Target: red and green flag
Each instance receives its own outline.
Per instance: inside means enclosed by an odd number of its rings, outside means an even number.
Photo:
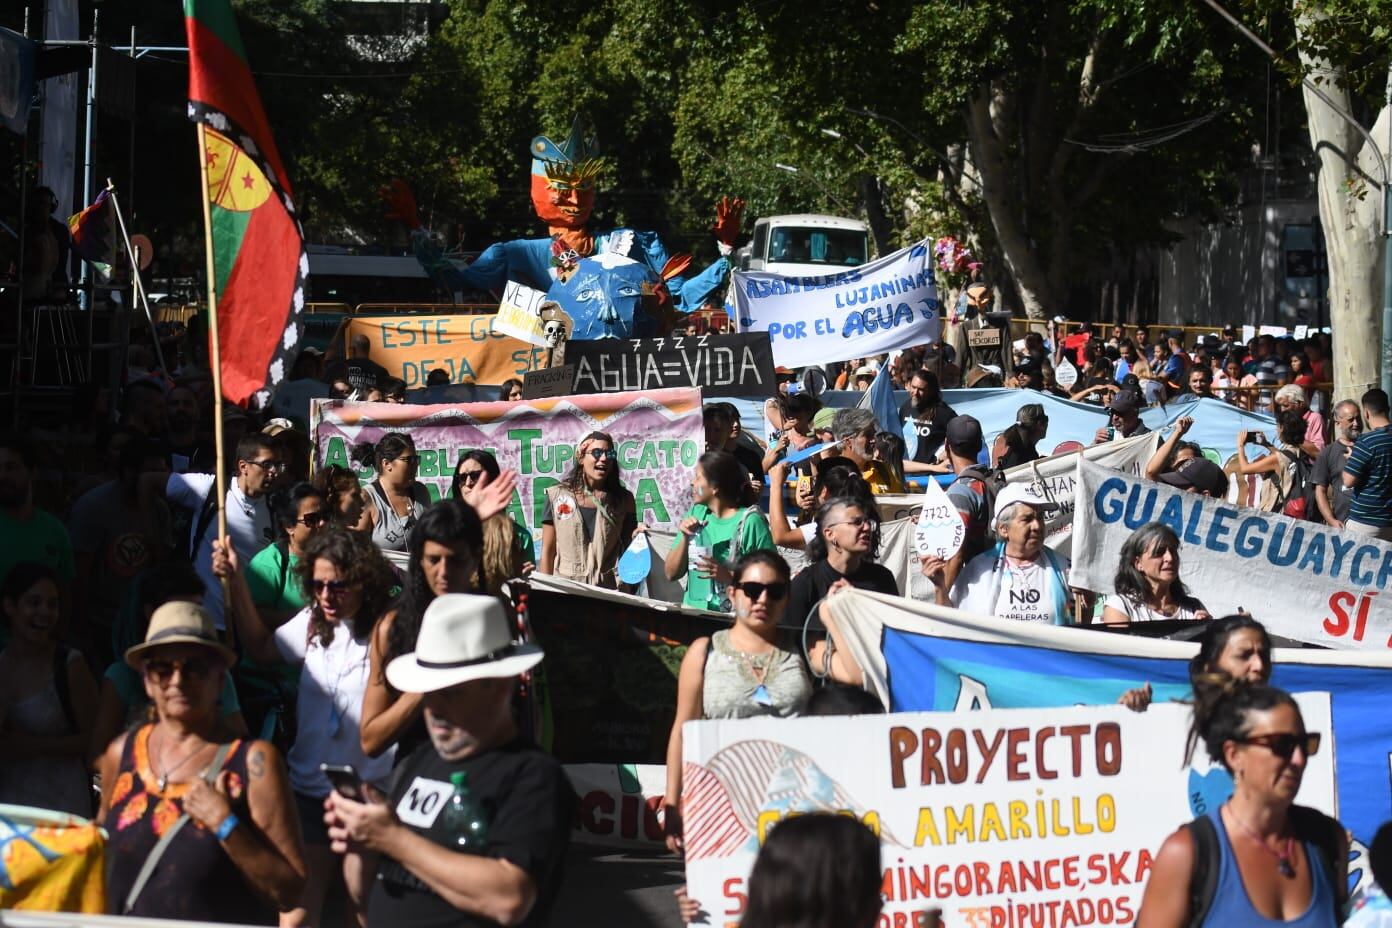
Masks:
[[[203,136],[204,174],[209,205],[208,235],[217,306],[216,318],[223,396],[242,404],[254,398],[262,405],[289,374],[298,351],[302,332],[301,314],[308,265],[290,186],[251,74],[229,0],[183,0],[190,61],[189,114]]]

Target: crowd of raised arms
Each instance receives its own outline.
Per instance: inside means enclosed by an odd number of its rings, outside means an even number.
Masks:
[[[357,346],[328,368],[306,350],[275,406],[260,418],[228,406],[222,420],[226,494],[219,501],[209,384],[145,371],[137,354],[110,414],[88,392],[70,419],[0,440],[0,598],[5,616],[0,664],[0,801],[96,817],[108,832],[107,910],[116,914],[290,926],[322,924],[329,908],[351,925],[537,925],[553,914],[576,802],[563,767],[530,740],[516,700],[519,679],[543,659],[539,646],[519,638],[513,582],[545,574],[607,590],[646,591],[620,579],[619,560],[645,526],[610,434],[594,430],[575,445],[571,471],[546,491],[537,533],[511,514],[517,477],[484,448],[461,449],[444,498],[417,479],[421,458],[407,430],[353,448],[353,466],[312,466],[307,404],[313,396],[405,401],[405,388]],[[1213,616],[1181,580],[1180,538],[1164,524],[1143,525],[1118,552],[1114,590],[1103,597],[1072,585],[1069,560],[1044,544],[1050,502],[1030,483],[1004,483],[1001,471],[1045,456],[1046,406],[1023,401],[1013,424],[988,443],[980,421],[953,411],[942,392],[965,378],[949,351],[935,346],[831,367],[837,387],[867,390],[883,364],[909,397],[890,424],[865,408],[826,408],[789,373],[764,408],[768,434],[751,434],[733,403],[706,401],[704,449],[693,469],[690,504],[653,572],[680,586],[683,605],[729,616],[726,628],[691,644],[681,662],[667,760],[664,824],[668,849],[683,853],[682,724],[688,720],[883,712],[826,602],[844,588],[908,596],[881,559],[881,498],[938,475],[965,528],[957,553],[918,562],[934,600],[984,617],[1053,624],[1208,621],[1193,668],[1194,743],[1234,776],[1235,794],[1211,817],[1226,868],[1203,924],[1336,924],[1344,897],[1346,840],[1335,822],[1293,803],[1306,762],[1320,747],[1290,696],[1269,686],[1272,647],[1257,615]],[[1183,438],[1193,420],[1182,416],[1144,468],[1144,477],[1208,497],[1227,495],[1230,473],[1260,477],[1274,488],[1263,508],[1290,513],[1290,481],[1309,472],[1315,521],[1392,540],[1392,455],[1387,396],[1378,389],[1333,404],[1324,389],[1328,338],[1236,340],[1232,329],[1195,344],[1116,326],[1108,340],[1090,330],[1030,334],[995,367],[972,366],[972,386],[1019,386],[1108,408],[1096,444],[1144,433],[1140,412],[1152,404],[1207,396],[1276,415],[1275,441],[1241,433],[1235,470],[1226,473]],[[796,925],[874,926],[880,908],[878,844],[854,820],[811,816],[779,826],[764,847],[750,884],[746,925],[778,925],[799,904],[814,914]],[[1159,851],[1138,925],[1189,925],[1197,836],[1184,826]],[[788,650],[779,624],[804,625],[803,647]],[[1121,702],[1145,712],[1151,691],[1140,685]],[[680,911],[695,918],[701,901],[680,894]],[[1067,391],[1056,380],[1064,362],[1078,375]],[[498,398],[521,403],[520,383],[507,383]],[[1248,460],[1249,438],[1273,452]]]

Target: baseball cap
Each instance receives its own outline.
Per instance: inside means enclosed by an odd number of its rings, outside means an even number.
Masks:
[[[1204,457],[1196,457],[1180,464],[1175,470],[1158,476],[1159,482],[1182,489],[1195,489],[1204,494],[1221,499],[1226,496],[1229,485],[1228,477],[1220,467]]]
[[[948,424],[946,430],[946,442],[951,449],[960,451],[964,449],[973,455],[978,452],[983,443],[983,433],[979,421],[970,415],[961,415],[952,419]]]
[[[832,428],[832,423],[838,410],[832,407],[824,407],[816,412],[812,420],[812,427],[814,431],[829,430]]]
[[[1139,406],[1139,397],[1133,392],[1129,390],[1122,390],[1113,396],[1110,408],[1112,412],[1125,414],[1137,412]]]
[[[1007,483],[997,495],[993,519],[998,518],[1008,507],[1022,503],[1045,512],[1059,510],[1059,504],[1048,500],[1038,490],[1033,482],[1021,482],[1019,483]]]

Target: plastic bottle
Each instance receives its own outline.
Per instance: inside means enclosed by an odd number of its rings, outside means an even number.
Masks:
[[[483,807],[469,789],[466,771],[455,771],[449,776],[454,790],[443,813],[445,828],[452,837],[455,850],[465,853],[482,854],[487,844],[488,836],[488,821]]]

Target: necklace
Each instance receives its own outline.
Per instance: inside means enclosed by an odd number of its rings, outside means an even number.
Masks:
[[[1228,810],[1230,816],[1243,832],[1260,846],[1264,850],[1277,858],[1279,871],[1283,877],[1290,878],[1295,877],[1295,870],[1292,862],[1293,848],[1293,838],[1288,836],[1284,843],[1284,850],[1278,851],[1271,848],[1263,838],[1241,820],[1229,805]]]
[[[754,680],[756,686],[749,696],[755,703],[762,706],[770,706],[774,703],[772,697],[766,685],[767,675],[775,653],[771,651],[757,657],[737,648],[731,642],[730,647],[740,659],[748,673],[749,677]]]
[[[168,785],[169,776],[178,770],[183,766],[203,749],[204,745],[200,745],[181,759],[178,763],[171,767],[165,766],[161,764],[164,768],[157,778],[157,788],[160,793],[163,793]],[[160,753],[163,753],[164,742],[162,739],[161,749]]]

